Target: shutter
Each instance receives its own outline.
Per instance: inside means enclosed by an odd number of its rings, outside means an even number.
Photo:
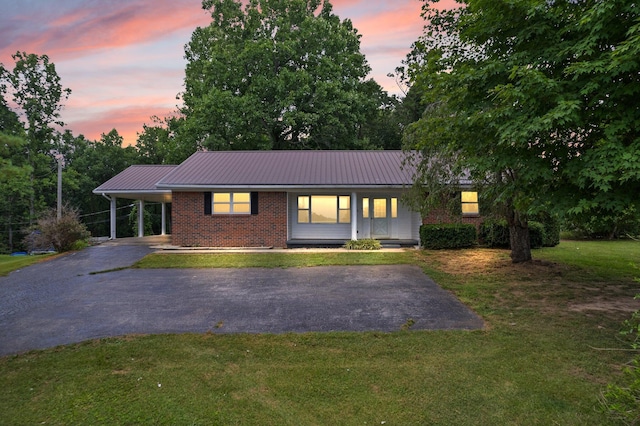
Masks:
[[[251,192],[251,214],[253,215],[257,215],[258,213],[258,192]]]
[[[207,215],[211,215],[212,213],[212,193],[210,192],[205,192],[204,195],[204,214]]]

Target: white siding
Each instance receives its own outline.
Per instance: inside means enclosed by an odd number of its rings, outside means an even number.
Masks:
[[[371,219],[362,217],[362,200],[365,196],[370,199],[377,198],[389,198],[394,197],[398,198],[398,217],[389,220],[389,239],[419,239],[419,228],[421,221],[419,213],[411,212],[401,201],[402,192],[357,192],[358,239],[371,238]],[[351,238],[351,224],[305,224],[297,223],[298,212],[297,207],[297,195],[315,195],[316,192],[308,193],[288,193],[289,217],[289,239],[343,239],[347,240]],[[345,191],[330,192],[336,195],[347,195],[351,192]]]

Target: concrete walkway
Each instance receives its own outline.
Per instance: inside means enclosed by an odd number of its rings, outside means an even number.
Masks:
[[[481,319],[422,273],[420,267],[404,265],[380,266],[347,266],[277,269],[191,269],[121,270],[154,250],[144,245],[103,244],[25,268],[0,279],[0,356],[103,337],[130,334],[201,332],[228,333],[272,333],[321,331],[395,331],[410,323],[413,329],[476,329],[484,326]],[[90,274],[108,270],[113,272]]]

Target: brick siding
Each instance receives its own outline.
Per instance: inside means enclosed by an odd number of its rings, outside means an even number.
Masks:
[[[472,224],[474,225],[478,231],[483,220],[482,216],[478,215],[468,216],[455,216],[450,212],[443,208],[444,209],[433,209],[428,215],[424,217],[422,223],[425,224],[458,223]]]
[[[287,196],[285,192],[260,192],[258,198],[258,215],[217,215],[205,214],[204,207],[204,194],[200,192],[172,192],[172,244],[187,247],[286,247],[287,233]]]

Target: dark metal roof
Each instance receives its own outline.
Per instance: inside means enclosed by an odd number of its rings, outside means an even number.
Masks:
[[[407,155],[401,151],[211,151],[195,153],[181,164],[158,181],[157,188],[164,189],[215,186],[326,186],[401,186],[413,184],[414,168],[403,163]]]
[[[172,171],[179,166],[171,165],[134,165],[126,169],[101,185],[92,192],[97,193],[111,193],[121,191],[157,191],[156,183]]]

